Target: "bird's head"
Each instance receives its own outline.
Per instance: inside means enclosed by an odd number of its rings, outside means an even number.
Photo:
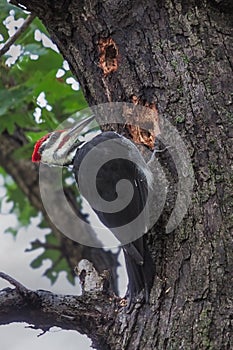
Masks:
[[[94,118],[94,115],[83,120],[72,128],[68,129],[60,130],[52,132],[44,136],[36,142],[32,156],[32,162],[42,163],[47,164],[51,166],[61,166],[68,165],[72,164],[73,159],[77,149],[81,144],[81,143],[78,139],[83,128],[89,124]]]

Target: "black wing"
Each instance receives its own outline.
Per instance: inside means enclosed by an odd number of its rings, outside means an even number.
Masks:
[[[83,145],[81,149],[77,151],[74,161],[74,170],[76,181],[82,182],[82,187],[85,193],[82,193],[94,210],[102,223],[111,230],[123,246],[125,257],[129,281],[128,293],[130,300],[140,292],[144,288],[146,292],[146,299],[148,299],[149,291],[151,287],[153,279],[152,269],[153,265],[143,234],[147,232],[148,222],[148,214],[145,206],[147,201],[148,193],[149,189],[147,179],[142,168],[137,165],[139,160],[143,163],[144,162],[141,155],[130,141],[113,132],[104,132]],[[96,175],[95,184],[90,184],[90,174],[80,172],[80,165],[88,154],[92,156],[90,158],[91,162],[90,167],[98,166],[100,160],[103,160],[103,164],[98,170]],[[109,202],[109,206],[114,201],[121,204],[128,203],[120,209],[113,212],[106,212],[106,202]],[[99,195],[105,202],[105,208],[101,206],[96,195],[92,190],[92,185],[95,185]],[[123,190],[120,195],[116,185],[123,179],[128,181],[123,183]],[[120,146],[118,155],[114,142],[115,140]],[[130,185],[132,197],[128,202],[129,189]],[[106,141],[111,141],[106,143],[106,147],[102,147]],[[96,202],[99,206],[96,210]]]

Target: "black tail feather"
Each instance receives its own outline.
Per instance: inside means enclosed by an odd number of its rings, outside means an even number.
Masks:
[[[129,305],[142,290],[144,290],[144,296],[147,303],[149,302],[149,295],[153,284],[154,274],[155,271],[153,261],[144,237],[143,237],[123,247],[124,249],[125,260],[128,277],[128,288],[126,296],[129,300]],[[136,254],[132,253],[135,251],[137,252]],[[138,257],[141,256],[141,259]]]

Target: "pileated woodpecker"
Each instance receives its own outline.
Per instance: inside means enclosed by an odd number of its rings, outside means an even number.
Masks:
[[[96,158],[107,157],[109,159],[96,174],[96,187],[100,196],[106,201],[110,203],[118,197],[117,188],[117,183],[123,179],[127,179],[131,184],[133,188],[133,194],[131,202],[123,209],[117,212],[106,212],[96,207],[92,202],[92,198],[93,194],[89,194],[87,199],[102,223],[112,231],[115,236],[121,241],[125,259],[128,277],[128,285],[127,296],[130,302],[144,289],[144,297],[148,303],[149,294],[153,281],[153,262],[146,243],[144,234],[148,229],[148,225],[146,216],[141,217],[139,225],[139,229],[142,230],[140,236],[136,232],[134,237],[132,230],[137,231],[138,228],[127,226],[127,222],[133,221],[143,210],[147,199],[148,192],[152,184],[152,174],[142,156],[135,145],[131,141],[115,132],[104,132],[94,137],[91,141],[85,142],[80,142],[78,138],[83,128],[89,124],[94,118],[93,116],[82,121],[73,128],[51,132],[40,139],[35,145],[32,157],[32,162],[41,162],[50,166],[66,166],[73,165],[73,172],[78,186],[81,179],[85,187],[85,193],[81,193],[85,198],[88,191],[88,174],[80,174],[80,167],[82,162],[89,153],[95,149],[97,152]],[[98,147],[106,141],[117,141],[122,147],[123,153],[111,160],[111,148],[108,143],[98,151]],[[118,233],[121,227],[126,227],[126,233],[123,229],[123,235]],[[133,239],[122,239],[124,234],[135,238]]]

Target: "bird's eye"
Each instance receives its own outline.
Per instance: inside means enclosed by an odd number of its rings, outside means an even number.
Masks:
[[[51,134],[49,141],[49,142],[54,143],[60,136],[60,134],[56,133],[52,133],[54,134]]]
[[[39,149],[39,153],[42,154],[46,146],[46,144],[42,144]]]

